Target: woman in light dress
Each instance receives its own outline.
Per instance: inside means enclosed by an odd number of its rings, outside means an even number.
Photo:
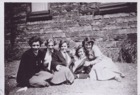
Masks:
[[[94,56],[97,58],[91,61],[86,61],[84,65],[86,66],[93,65],[93,66],[89,74],[90,75],[90,79],[95,80],[107,80],[114,79],[118,81],[121,81],[121,78],[124,78],[124,76],[120,71],[113,61],[112,60],[112,59],[104,55],[100,50],[97,45],[94,44],[94,40],[95,42],[94,38],[93,40],[90,38],[85,38],[83,42],[82,41],[82,45],[87,52],[91,50],[94,52]]]

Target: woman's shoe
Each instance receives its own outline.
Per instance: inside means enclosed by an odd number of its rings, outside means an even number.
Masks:
[[[121,82],[121,77],[119,76],[115,76],[115,78],[114,79],[119,82]]]
[[[125,78],[125,75],[122,73],[119,75],[123,78]]]

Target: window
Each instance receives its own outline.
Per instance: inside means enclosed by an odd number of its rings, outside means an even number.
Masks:
[[[52,19],[52,17],[50,13],[49,7],[49,3],[31,3],[30,6],[30,12],[27,18],[27,21],[35,21],[48,20]]]
[[[101,3],[99,9],[99,13],[97,13],[101,15],[108,14],[112,14],[114,13],[127,12],[125,13],[130,12],[137,12],[137,3],[133,2],[132,4],[132,2],[128,3],[123,2],[119,3]]]
[[[46,11],[50,10],[49,9],[49,4],[47,3],[32,3],[31,6],[32,13],[33,12]]]

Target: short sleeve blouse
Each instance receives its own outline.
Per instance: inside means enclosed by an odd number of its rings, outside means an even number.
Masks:
[[[92,50],[94,51],[95,55],[95,57],[101,57],[103,54],[100,50],[98,46],[97,45],[93,45]]]

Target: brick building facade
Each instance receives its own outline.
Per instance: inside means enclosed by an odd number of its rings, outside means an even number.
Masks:
[[[110,57],[115,61],[117,61],[121,57],[120,53],[124,46],[124,41],[126,41],[128,37],[129,38],[133,41],[137,42],[137,11],[136,7],[137,7],[136,3],[104,3],[106,4],[92,2],[90,3],[49,3],[49,11],[45,12],[41,12],[31,13],[31,3],[5,3],[5,58],[7,59],[11,57],[14,57],[11,59],[15,59],[20,58],[21,54],[30,47],[27,43],[27,42],[31,36],[35,35],[39,35],[44,41],[48,38],[52,37],[58,41],[58,43],[60,39],[66,39],[70,41],[71,47],[71,48],[75,47],[75,45],[79,44],[84,38],[88,36],[92,37],[96,39],[96,43],[101,49],[104,54]],[[135,52],[136,56],[137,52]]]

